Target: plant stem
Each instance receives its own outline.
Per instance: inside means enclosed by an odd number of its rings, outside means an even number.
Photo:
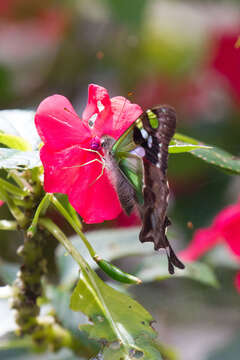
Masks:
[[[40,203],[36,211],[31,224],[27,231],[27,236],[32,237],[36,233],[39,216],[46,210],[50,203],[50,198],[51,200],[52,195],[47,193],[43,198]]]
[[[25,209],[33,209],[33,200],[32,202],[31,198],[27,199],[21,199],[15,198],[14,201],[15,205],[19,206]]]
[[[17,275],[17,277],[13,285],[13,293],[12,308],[16,310],[16,323],[19,325],[19,334],[33,334],[38,328],[38,324],[37,317],[40,312],[40,308],[36,300],[41,296],[43,291],[41,279],[46,272],[46,261],[44,256],[45,237],[43,231],[38,231],[36,235],[32,238],[27,237],[24,231],[24,243],[18,250],[18,255],[22,256],[23,260],[23,263]]]
[[[13,201],[4,190],[0,189],[0,198],[5,202],[6,202],[10,211],[13,216],[17,221],[20,226],[24,228],[26,225],[28,221],[28,220],[19,208],[15,205]]]
[[[97,255],[95,251],[91,245],[88,241],[79,227],[75,222],[71,216],[67,211],[56,198],[57,197],[52,196],[51,199],[51,201],[53,204],[65,218],[76,232],[80,237],[84,243],[88,250],[91,256],[94,260],[95,261],[94,257],[98,256]]]
[[[82,225],[80,221],[79,217],[76,211],[72,206],[69,201],[67,204],[68,210],[72,217],[74,221],[77,225],[79,229],[82,229]]]
[[[29,192],[18,187],[1,178],[0,179],[0,187],[4,189],[6,191],[15,195],[23,197],[29,195]]]
[[[9,176],[11,176],[21,189],[29,194],[29,192],[32,192],[32,188],[30,184],[23,178],[22,174],[15,170],[11,170],[9,173]]]
[[[39,221],[39,225],[43,226],[45,228],[63,245],[68,252],[79,265],[83,270],[86,267],[87,263],[64,233],[62,231],[53,221],[48,218],[40,218]]]
[[[4,220],[0,220],[0,230],[17,230],[18,226],[17,222],[16,221]]]

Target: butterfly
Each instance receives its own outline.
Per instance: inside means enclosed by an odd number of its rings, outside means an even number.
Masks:
[[[170,274],[174,274],[174,267],[184,269],[184,265],[177,257],[172,248],[166,235],[167,228],[171,223],[166,214],[168,204],[169,190],[167,178],[168,156],[168,146],[174,134],[176,126],[176,112],[172,107],[165,105],[154,107],[143,112],[127,130],[116,140],[109,136],[103,136],[101,140],[101,145],[105,154],[105,162],[111,176],[113,184],[117,192],[121,204],[128,216],[136,206],[142,221],[142,227],[139,238],[142,243],[147,242],[154,242],[154,250],[165,249],[168,260],[168,269]]]

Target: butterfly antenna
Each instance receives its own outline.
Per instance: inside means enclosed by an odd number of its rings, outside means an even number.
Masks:
[[[129,99],[125,98],[124,102],[120,111],[120,112],[118,116],[117,123],[118,123],[120,117],[124,109],[125,105],[128,100]]]

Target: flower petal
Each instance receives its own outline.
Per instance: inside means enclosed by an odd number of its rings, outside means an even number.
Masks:
[[[137,104],[133,104],[125,98],[120,96],[118,96],[111,99],[111,109],[107,108],[100,112],[96,120],[95,125],[93,130],[97,136],[101,137],[103,135],[107,135],[111,136],[117,140],[131,124],[141,115],[142,111],[141,107]]]
[[[83,110],[82,118],[86,125],[88,125],[88,122],[91,117],[96,114],[98,115],[103,109],[110,109],[110,99],[107,90],[103,87],[94,84],[90,84],[88,88],[88,102],[84,111]]]
[[[219,235],[213,227],[208,227],[210,228],[201,229],[196,231],[192,240],[188,247],[184,250],[179,253],[179,255],[182,260],[189,261],[193,261],[195,260],[216,245],[221,239]]]
[[[111,220],[117,217],[122,211],[120,203],[115,190],[109,180],[104,170],[104,174],[92,185],[92,183],[88,183],[88,186],[81,189],[77,184],[73,186],[71,193],[69,196],[69,200],[72,205],[78,212],[82,216],[84,221],[89,224],[94,223],[98,223],[102,222],[106,220]]]
[[[235,204],[230,205],[225,208],[218,214],[214,220],[213,225],[218,231],[221,235],[222,239],[226,241],[231,250],[236,256],[240,256],[240,201]]]
[[[97,223],[106,220],[110,220],[118,216],[121,211],[121,207],[116,193],[105,171],[101,177],[97,179],[102,170],[102,164],[97,161],[101,158],[94,153],[83,150],[76,145],[56,153],[46,146],[41,149],[41,157],[44,167],[44,187],[47,192],[55,192],[64,193],[69,196],[69,200],[72,205],[78,212],[86,223]],[[86,164],[92,160],[93,162]]]
[[[54,95],[47,98],[41,102],[37,110],[35,118],[35,123],[39,134],[44,143],[48,144],[48,148],[55,150],[60,150],[76,144],[83,144],[86,140],[90,138],[90,129],[84,125],[83,121],[79,118],[68,99],[60,95]]]

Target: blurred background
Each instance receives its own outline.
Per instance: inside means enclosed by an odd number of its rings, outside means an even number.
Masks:
[[[81,115],[87,99],[87,85],[92,82],[107,88],[111,96],[122,95],[137,103],[144,109],[153,105],[166,103],[175,107],[178,114],[178,131],[208,143],[221,147],[235,155],[240,154],[240,33],[240,1],[214,1],[110,0],[43,0],[39,1],[25,0],[0,0],[0,109],[25,108],[35,109],[44,98],[55,93],[63,94],[71,100],[77,112]],[[189,360],[239,360],[240,318],[239,306],[240,296],[234,287],[233,281],[238,264],[232,260],[226,249],[220,250],[211,256],[221,286],[218,290],[182,279],[151,283],[132,291],[133,295],[156,317],[160,340],[174,348],[182,360]],[[195,230],[209,225],[214,217],[224,206],[236,202],[239,196],[240,178],[223,173],[190,156],[177,154],[169,158],[169,176],[172,194],[170,205],[170,214],[178,239],[174,245],[176,249],[183,249],[190,241]],[[11,234],[3,234],[0,246],[1,257],[9,261],[16,261],[16,241]],[[122,217],[103,226],[129,226],[136,221]],[[6,211],[3,206],[0,211]]]

